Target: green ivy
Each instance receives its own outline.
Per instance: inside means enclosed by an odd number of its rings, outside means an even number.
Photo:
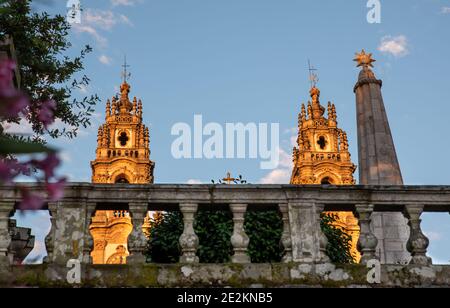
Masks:
[[[340,228],[334,225],[338,217],[334,214],[326,213],[321,214],[321,227],[322,231],[326,236],[328,240],[328,244],[326,250],[327,255],[333,263],[339,263],[344,264],[351,263],[355,263],[353,256],[351,254],[351,243],[352,237],[346,233]]]
[[[152,219],[150,223],[150,240],[148,241],[147,254],[147,261],[157,263],[178,263],[180,254],[179,239],[183,231],[183,221],[181,212],[177,211],[164,213],[160,219],[154,220]]]
[[[197,253],[201,263],[225,263],[230,261],[230,257],[233,253],[231,238],[233,230],[232,214],[228,211],[208,211],[200,210],[195,217],[194,229],[199,239],[199,245]],[[253,263],[280,262],[284,249],[279,245],[282,233],[282,221],[278,211],[248,211],[245,216],[244,228],[250,239],[248,253]],[[178,263],[180,254],[179,239],[183,231],[183,221],[181,212],[173,211],[162,214],[161,218],[152,221],[147,253],[147,261],[158,263]],[[336,220],[336,216],[329,214],[322,214],[321,227],[328,239],[327,253],[333,263],[354,263],[350,251],[351,237],[333,224]]]
[[[231,239],[233,228],[232,215],[230,211],[199,211],[196,216],[196,220],[194,225],[194,229],[199,239],[199,246],[197,254],[201,263],[226,263],[230,261],[230,257],[234,251],[231,243]]]
[[[280,262],[283,253],[283,249],[280,245],[280,242],[283,229],[281,217],[278,211],[263,211],[265,212],[248,211],[245,216],[245,220],[244,227],[246,232],[250,239],[248,250],[248,253],[251,259],[252,263]]]

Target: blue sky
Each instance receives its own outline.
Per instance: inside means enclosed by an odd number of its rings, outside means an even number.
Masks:
[[[71,181],[90,181],[91,172],[89,162],[95,158],[97,127],[103,121],[105,101],[118,91],[122,63],[125,53],[131,66],[131,95],[143,99],[144,121],[150,127],[152,158],[156,163],[155,183],[209,182],[221,178],[230,170],[234,175],[241,174],[251,183],[288,183],[290,174],[290,157],[300,104],[307,101],[309,86],[307,64],[308,58],[318,70],[322,104],[330,100],[336,104],[339,124],[348,134],[353,161],[357,164],[357,146],[354,86],[358,72],[352,60],[355,52],[363,48],[374,54],[376,76],[383,80],[383,95],[405,183],[413,185],[450,184],[450,163],[445,154],[450,152],[448,139],[450,110],[449,74],[450,66],[450,0],[413,0],[381,1],[381,24],[369,24],[366,19],[368,11],[366,0],[279,1],[269,0],[111,0],[92,1],[80,0],[84,8],[81,24],[75,26],[70,34],[74,53],[87,43],[95,49],[85,62],[85,72],[91,79],[91,85],[76,95],[97,93],[102,100],[98,106],[91,128],[82,130],[76,140],[59,140],[52,143],[61,149],[64,163],[60,173],[68,176]],[[252,159],[176,160],[171,156],[171,144],[176,138],[169,133],[176,122],[193,123],[193,114],[202,114],[205,122],[280,123],[282,162],[277,170],[269,171],[258,168],[260,161]],[[448,262],[450,258],[450,216],[443,214],[425,214],[423,228],[431,238],[430,254],[437,262]],[[66,15],[66,1],[40,0],[35,9]],[[42,238],[45,228],[40,227],[34,231]],[[21,219],[22,224],[32,223],[32,218]]]

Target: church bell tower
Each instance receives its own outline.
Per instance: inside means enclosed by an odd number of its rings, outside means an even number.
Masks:
[[[311,87],[310,92],[311,99],[306,106],[302,104],[300,113],[298,119],[298,132],[297,145],[293,150],[293,169],[290,183],[296,185],[330,184],[333,185],[355,185],[355,180],[353,175],[357,167],[352,163],[348,140],[346,132],[338,127],[336,108],[334,104],[328,102],[327,110],[320,102],[320,92],[316,84],[318,80],[316,75],[311,72],[316,69],[310,67],[310,71]],[[357,249],[357,243],[359,236],[359,227],[357,221],[352,212],[332,212],[337,218],[335,225],[352,237],[351,248],[351,253],[356,261],[359,261],[360,255]],[[325,111],[327,111],[327,117],[325,117]]]
[[[96,156],[95,160],[91,162],[93,183],[112,184],[150,184],[154,182],[153,172],[155,164],[150,160],[149,137],[149,130],[143,123],[143,108],[141,100],[134,99],[130,102],[129,95],[131,87],[127,81],[128,75],[126,61],[125,61],[122,86],[120,88],[120,97],[116,96],[107,101],[105,123],[99,127],[98,132]],[[116,210],[97,210],[92,218],[90,229],[94,243],[91,255],[94,264],[125,264],[129,254],[127,245],[128,237],[133,228],[129,212],[123,209]],[[143,229],[144,233],[149,228],[149,217],[147,216],[144,223]]]
[[[113,97],[111,102],[109,99],[106,104],[106,113],[105,124],[99,127],[97,142],[96,159],[91,162],[93,183],[117,183],[146,184],[153,183],[154,179],[153,177],[154,163],[150,160],[149,137],[149,129],[142,123],[143,109],[141,100],[137,101],[136,96],[131,102],[129,99],[130,86],[125,79],[120,88],[120,98]]]

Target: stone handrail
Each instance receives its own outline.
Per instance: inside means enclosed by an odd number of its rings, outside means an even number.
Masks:
[[[283,225],[282,243],[285,249],[283,262],[322,263],[329,261],[325,253],[327,240],[320,228],[320,214],[324,211],[353,211],[359,219],[361,233],[358,244],[362,256],[361,263],[366,264],[369,260],[376,259],[377,238],[373,234],[370,226],[372,212],[402,212],[408,220],[410,231],[408,250],[411,254],[411,264],[430,265],[432,261],[426,254],[429,241],[421,231],[421,213],[426,212],[450,212],[450,186],[350,186],[312,185],[304,186],[282,185],[177,185],[173,184],[135,185],[119,184],[113,185],[78,183],[69,183],[65,190],[65,196],[60,202],[48,202],[52,227],[46,239],[48,256],[45,261],[49,263],[65,264],[69,259],[78,259],[87,265],[92,262],[90,254],[94,243],[88,229],[95,210],[102,209],[120,210],[124,213],[130,213],[133,225],[133,229],[128,239],[130,256],[126,259],[128,264],[145,263],[144,251],[147,240],[141,229],[148,210],[167,210],[179,208],[183,215],[184,223],[184,231],[180,238],[181,252],[180,263],[198,263],[196,252],[199,242],[193,228],[194,217],[197,210],[203,206],[229,206],[233,216],[234,228],[231,240],[234,251],[231,263],[251,263],[246,251],[249,241],[243,226],[244,216],[249,206],[264,209],[270,207],[277,207],[282,215]],[[9,262],[8,249],[11,240],[8,231],[8,222],[20,197],[19,192],[12,187],[2,186],[0,190],[0,262]],[[38,192],[42,187],[31,184],[23,184]]]

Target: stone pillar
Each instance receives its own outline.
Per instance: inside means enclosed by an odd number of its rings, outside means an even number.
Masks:
[[[142,228],[148,211],[148,203],[130,203],[129,206],[133,227],[132,231],[128,238],[128,249],[130,254],[127,258],[127,264],[141,264],[146,262],[145,251],[147,244],[148,240],[145,235]]]
[[[374,206],[371,204],[359,204],[355,206],[356,208],[355,215],[358,219],[359,224],[360,228],[360,236],[358,242],[358,249],[361,254],[361,263],[366,265],[368,261],[372,259],[378,259],[376,256],[376,249],[378,241],[374,234],[373,234],[370,226],[371,220],[371,216],[373,212]]]
[[[181,248],[181,252],[180,263],[198,263],[200,259],[196,256],[196,252],[199,245],[199,241],[198,237],[195,233],[193,226],[194,220],[194,216],[196,213],[198,208],[198,204],[180,204],[180,210],[183,215],[184,229],[179,241]]]
[[[245,232],[244,227],[245,214],[247,209],[247,204],[230,204],[230,209],[233,215],[233,224],[234,222],[233,234],[231,238],[231,242],[233,247],[234,254],[230,260],[234,263],[251,263],[250,257],[247,253],[247,249],[250,241],[249,238]]]
[[[412,257],[410,263],[410,264],[425,265],[432,265],[432,259],[426,256],[427,248],[429,244],[429,240],[423,233],[421,229],[421,221],[420,217],[424,209],[424,205],[418,204],[411,204],[405,206],[405,215],[408,219],[408,224],[410,228],[410,235],[409,239],[407,243],[407,248],[410,253]]]
[[[291,202],[288,204],[289,208],[289,218],[292,241],[292,247],[293,261],[298,262],[313,263],[318,253],[316,242],[317,238],[316,225],[317,221],[316,214],[314,207],[314,203],[308,202]]]
[[[315,225],[316,233],[317,231],[316,238],[318,239],[316,242],[318,245],[317,249],[318,253],[316,259],[316,261],[326,263],[326,262],[330,262],[330,259],[326,253],[326,249],[328,244],[328,240],[326,236],[322,231],[321,224],[321,214],[323,213],[325,205],[323,204],[317,204],[316,202],[315,207],[316,216],[315,214],[316,223]]]
[[[50,216],[51,227],[49,232],[45,238],[45,243],[47,254],[47,256],[43,258],[43,263],[52,263],[54,260],[55,235],[56,229],[56,219],[58,212],[58,203],[56,202],[49,202],[48,205],[48,209]]]
[[[87,201],[86,205],[84,233],[83,255],[82,262],[85,264],[92,264],[93,262],[92,258],[91,253],[93,249],[93,238],[90,232],[90,227],[92,220],[92,218],[95,212],[96,208],[96,203],[88,202]]]
[[[11,235],[9,229],[9,223],[11,214],[14,210],[15,204],[14,202],[0,202],[0,265],[7,265],[12,264],[13,260],[12,256],[9,255],[8,251],[12,240]]]
[[[62,201],[58,202],[58,207],[56,215],[53,215],[53,219],[57,220],[53,223],[56,227],[53,234],[54,238],[53,241],[54,245],[53,250],[53,262],[60,264],[67,264],[67,261],[71,259],[83,260],[83,254],[85,237],[86,217],[86,200],[72,200],[74,201],[66,202]]]
[[[286,263],[291,262],[293,261],[292,254],[292,241],[289,221],[289,217],[288,204],[284,203],[283,204],[279,204],[279,209],[282,216],[283,228],[283,232],[281,238],[280,243],[284,249],[283,257],[282,258],[282,262]]]

